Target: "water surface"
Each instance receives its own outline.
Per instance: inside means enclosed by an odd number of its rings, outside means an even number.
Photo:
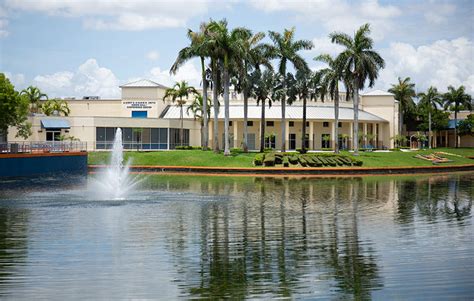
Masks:
[[[86,178],[47,178],[24,181],[14,180],[0,182],[0,299],[101,299],[134,298],[173,299],[244,298],[267,299],[274,298],[384,300],[474,299],[474,253],[472,203],[474,192],[474,172],[449,175],[383,178],[279,178],[148,176],[137,189],[122,199],[102,198]]]

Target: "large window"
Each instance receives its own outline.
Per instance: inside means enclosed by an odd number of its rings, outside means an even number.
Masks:
[[[175,149],[177,145],[178,146],[182,145],[184,146],[188,146],[189,144],[189,129],[183,129],[183,142],[181,145],[180,136],[180,129],[172,128],[168,130],[170,131],[170,149]]]
[[[321,137],[321,142],[322,148],[330,148],[331,146],[331,141],[330,134],[322,134]]]
[[[274,149],[276,148],[276,136],[272,134],[265,136],[265,148],[269,148]]]
[[[164,149],[168,149],[168,128],[122,128],[122,140],[124,149],[141,149],[145,150],[149,149],[153,150]],[[116,128],[110,127],[96,127],[96,149],[111,149],[112,147],[115,136]],[[183,130],[188,132],[188,140],[184,140],[189,142],[189,130]]]
[[[132,111],[131,114],[132,114],[131,117],[134,118],[147,118],[147,113],[149,112],[145,111]]]

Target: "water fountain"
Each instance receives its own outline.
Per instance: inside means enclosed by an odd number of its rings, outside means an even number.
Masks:
[[[128,161],[124,163],[123,153],[122,134],[121,128],[117,128],[113,145],[110,165],[106,168],[105,173],[99,175],[94,181],[94,193],[98,193],[102,198],[111,198],[117,200],[124,199],[128,192],[130,192],[139,182],[137,177],[134,177],[129,174],[129,168],[130,162]]]

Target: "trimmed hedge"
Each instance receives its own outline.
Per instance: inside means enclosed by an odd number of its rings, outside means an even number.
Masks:
[[[200,150],[203,149],[199,146],[177,146],[176,145],[175,150]]]
[[[362,166],[364,162],[354,157],[345,155],[329,153],[308,153],[304,154],[292,153],[260,153],[255,156],[254,161],[254,166],[270,166],[281,165],[284,167],[288,167],[292,165],[307,167],[325,167],[348,166]]]

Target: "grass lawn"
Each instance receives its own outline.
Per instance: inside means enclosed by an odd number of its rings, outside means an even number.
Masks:
[[[216,155],[213,151],[189,150],[178,150],[174,151],[138,152],[125,152],[125,160],[132,159],[132,165],[151,165],[174,166],[196,166],[227,167],[253,167],[253,160],[256,153],[236,154],[226,157],[221,153]],[[434,152],[445,152],[460,155],[464,157],[448,156],[444,156],[454,161],[449,163],[443,163],[442,165],[474,164],[474,160],[465,157],[468,156],[474,156],[474,148],[438,148],[431,150],[425,150],[414,152],[404,152],[396,151],[388,153],[366,152],[361,152],[359,158],[363,162],[363,167],[382,167],[405,166],[433,166],[431,162],[413,157],[417,154],[430,154]],[[88,164],[107,164],[110,156],[110,152],[89,152]],[[348,152],[341,152],[344,154],[351,154]]]

